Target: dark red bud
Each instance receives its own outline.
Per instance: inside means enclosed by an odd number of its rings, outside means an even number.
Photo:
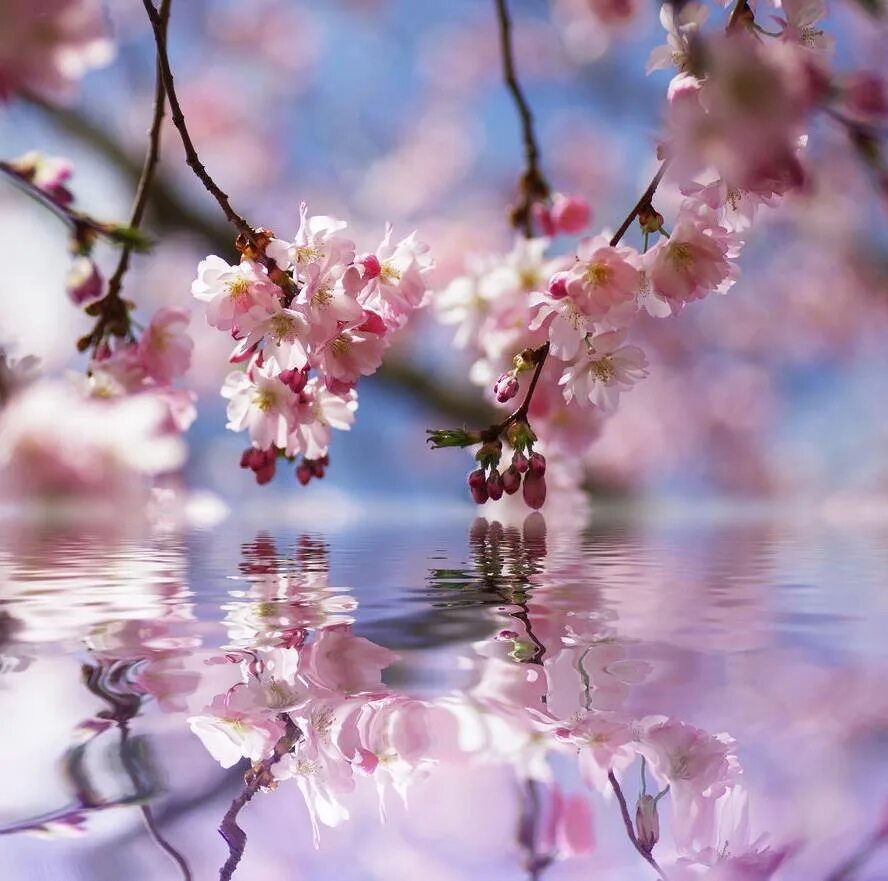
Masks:
[[[537,475],[541,476],[545,474],[546,468],[546,459],[540,454],[535,452],[531,454],[529,461],[529,470],[531,474]]]
[[[543,506],[546,498],[546,485],[545,478],[543,474],[530,471],[525,477],[523,483],[523,497],[526,504],[531,508],[537,510]]]
[[[506,494],[511,495],[517,492],[521,484],[521,475],[517,468],[513,464],[503,472],[502,477],[503,489]]]

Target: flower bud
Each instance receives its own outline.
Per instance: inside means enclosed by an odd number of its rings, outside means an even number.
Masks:
[[[73,303],[80,307],[84,307],[103,299],[103,282],[100,274],[94,262],[88,256],[76,256],[73,260],[66,278],[66,290]]]
[[[560,194],[556,194],[553,198],[551,210],[551,216],[556,232],[570,235],[582,232],[589,224],[591,217],[591,211],[588,203],[583,197]]]
[[[388,331],[383,318],[378,314],[370,310],[365,310],[363,323],[358,326],[358,330],[363,332],[372,333],[379,336],[383,336]]]
[[[485,504],[489,498],[485,481],[485,485],[471,488],[470,492],[474,502],[479,505]]]
[[[529,461],[529,470],[531,474],[541,476],[545,474],[546,468],[546,459],[540,454],[535,452],[531,454]]]
[[[568,294],[568,282],[570,277],[568,272],[560,271],[554,274],[549,281],[547,289],[550,296],[554,299],[559,300],[565,298]]]
[[[496,381],[493,388],[494,394],[499,403],[505,403],[512,399],[517,393],[519,389],[519,384],[517,378],[514,373],[510,371],[501,375]]]
[[[551,212],[548,206],[540,203],[534,203],[532,211],[532,215],[538,226],[543,236],[553,236],[558,231]]]
[[[664,217],[649,204],[638,213],[638,221],[643,232],[652,233],[657,232],[662,228]]]
[[[516,451],[513,455],[512,460],[512,466],[521,474],[525,473],[529,467],[529,461],[523,452]]]
[[[483,504],[488,500],[487,481],[484,470],[479,468],[470,473],[468,477],[468,483],[471,495],[476,504]]]
[[[303,486],[307,485],[310,481],[313,475],[312,467],[303,459],[296,468],[295,475],[298,482]]]
[[[636,829],[636,835],[639,845],[646,853],[650,854],[659,839],[659,820],[656,800],[654,796],[645,794],[638,797],[635,823]]]
[[[375,254],[369,253],[355,259],[355,265],[359,266],[362,270],[362,276],[364,280],[369,280],[377,278],[381,272],[381,265],[378,258]]]
[[[503,490],[506,494],[511,495],[517,492],[521,484],[521,475],[513,463],[503,472],[502,477]]]
[[[278,375],[279,380],[296,394],[300,393],[305,387],[307,383],[309,372],[307,367],[301,370],[288,369],[281,371]]]
[[[544,504],[546,497],[546,484],[544,475],[541,473],[535,473],[530,470],[523,480],[523,497],[526,504],[531,508],[538,510]]]
[[[486,479],[485,472],[481,469],[476,469],[469,474],[468,479],[468,484],[471,490],[483,487],[486,487]]]
[[[486,487],[488,495],[491,500],[496,501],[502,497],[504,489],[502,478],[499,472],[494,469],[487,481]]]
[[[255,478],[258,484],[262,485],[266,484],[272,480],[275,474],[276,468],[276,459],[272,459],[261,467],[255,470]]]

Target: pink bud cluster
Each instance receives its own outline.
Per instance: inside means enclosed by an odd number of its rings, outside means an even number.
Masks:
[[[332,429],[349,430],[357,407],[356,385],[361,376],[371,376],[379,367],[394,335],[428,299],[427,275],[432,266],[427,247],[412,235],[393,243],[391,226],[375,251],[357,256],[355,244],[343,235],[347,223],[324,216],[309,216],[306,204],[302,204],[300,228],[291,242],[263,233],[263,255],[246,252],[240,263],[233,266],[213,255],[200,262],[191,293],[205,304],[208,324],[230,334],[236,342],[230,360],[247,366],[228,375],[221,392],[228,401],[228,429],[248,432],[252,446],[242,456],[241,466],[252,470],[260,484],[272,480],[278,458],[301,459],[295,474],[301,485],[325,475]]]
[[[484,444],[476,456],[480,466],[469,474],[467,481],[472,499],[478,505],[491,501],[499,501],[503,495],[514,495],[522,488],[523,499],[528,506],[536,510],[542,507],[546,498],[546,460],[540,453],[531,451],[529,456],[524,453],[531,445],[519,441],[507,469],[499,470],[503,444],[498,440]]]

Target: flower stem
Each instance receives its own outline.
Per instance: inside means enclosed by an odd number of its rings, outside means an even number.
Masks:
[[[625,797],[618,781],[612,769],[608,774],[608,779],[617,799],[628,838],[636,850],[651,866],[662,881],[669,881],[668,877],[652,855],[645,850],[638,841]]]

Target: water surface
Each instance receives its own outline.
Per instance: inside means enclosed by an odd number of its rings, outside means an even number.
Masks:
[[[766,512],[713,516],[600,516],[582,529],[533,519],[515,527],[454,517],[375,514],[344,525],[308,529],[232,519],[211,530],[170,529],[143,533],[6,522],[0,542],[0,731],[2,763],[0,862],[3,879],[203,879],[231,873],[241,879],[648,879],[861,879],[888,879],[888,828],[888,640],[888,531],[883,524],[839,524]],[[652,866],[635,822],[639,795],[659,795]],[[227,842],[217,831],[228,811]]]

